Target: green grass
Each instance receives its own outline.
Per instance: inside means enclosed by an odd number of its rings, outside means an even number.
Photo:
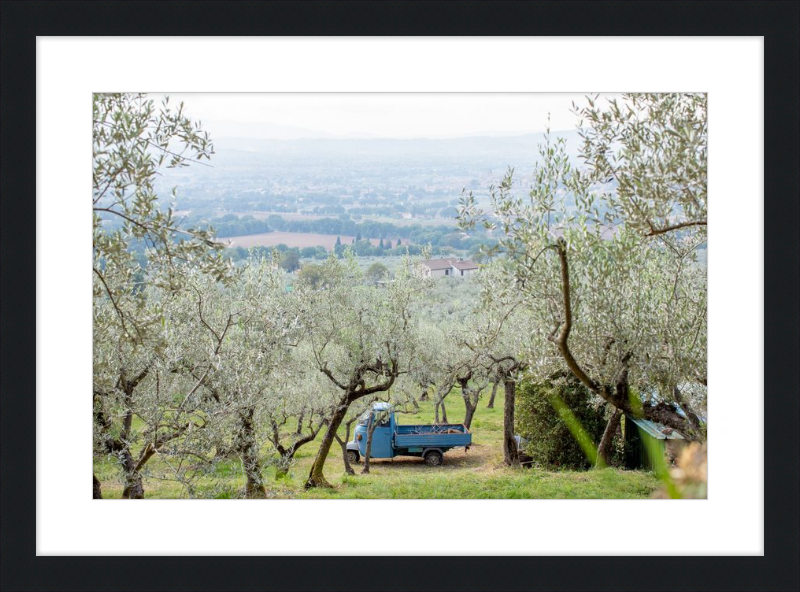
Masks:
[[[431,468],[424,465],[421,459],[400,457],[392,460],[372,460],[370,475],[360,475],[363,462],[355,466],[356,476],[346,476],[338,445],[334,444],[325,466],[325,474],[333,489],[304,490],[303,486],[321,438],[299,450],[295,464],[285,478],[276,481],[274,468],[264,470],[269,498],[359,499],[375,498],[386,499],[522,498],[533,499],[569,498],[574,499],[647,498],[659,487],[659,480],[650,472],[609,469],[589,471],[566,471],[554,472],[537,469],[510,469],[502,464],[502,436],[503,396],[500,388],[494,409],[487,409],[488,389],[481,401],[472,425],[473,445],[469,451],[458,449],[447,452],[443,467]],[[213,475],[203,478],[195,485],[196,497],[238,498],[244,486],[244,480],[238,460],[218,462]],[[113,461],[95,458],[94,469],[102,484],[104,497],[120,497],[122,489],[119,472]],[[145,476],[145,497],[150,498],[173,498],[188,497],[181,484]],[[464,408],[459,390],[455,390],[447,397],[448,419],[457,423],[463,419]],[[429,402],[421,404],[419,413],[412,415],[399,415],[399,423],[427,423],[433,421],[433,405]],[[164,469],[163,462],[157,455],[147,464],[154,474]],[[265,447],[264,453],[269,455],[269,448]]]

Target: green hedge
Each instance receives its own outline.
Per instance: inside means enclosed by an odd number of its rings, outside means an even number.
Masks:
[[[577,441],[550,402],[554,396],[560,397],[572,411],[595,444],[599,443],[605,427],[605,405],[594,405],[591,393],[571,374],[564,374],[542,382],[524,382],[518,386],[516,405],[516,422],[517,432],[529,441],[524,452],[531,457],[536,465],[550,469],[587,469],[591,466]]]

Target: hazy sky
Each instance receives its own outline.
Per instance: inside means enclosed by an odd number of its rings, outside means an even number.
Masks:
[[[480,135],[517,135],[544,131],[549,113],[552,130],[574,129],[577,119],[571,112],[572,101],[582,104],[585,94],[532,93],[528,94],[502,93],[207,93],[170,93],[170,102],[184,100],[187,112],[192,118],[201,120],[213,137],[239,137],[287,139],[322,137],[446,138]]]

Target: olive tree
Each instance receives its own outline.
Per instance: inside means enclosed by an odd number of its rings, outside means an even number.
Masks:
[[[230,270],[220,255],[221,245],[214,241],[212,232],[207,229],[183,229],[174,216],[172,207],[162,201],[154,189],[154,182],[161,168],[185,167],[192,163],[209,166],[207,162],[213,153],[213,145],[207,133],[186,115],[183,104],[173,107],[167,98],[158,106],[144,94],[117,93],[93,95],[93,168],[92,175],[93,241],[93,272],[99,284],[95,295],[109,298],[124,330],[133,333],[142,331],[137,318],[118,303],[141,272],[133,248],[137,247],[145,252],[147,259],[170,267],[174,263],[192,262],[220,278]],[[105,269],[112,264],[119,270],[128,271],[128,282],[108,282]]]
[[[171,108],[167,98],[158,106],[142,94],[94,94],[92,134],[93,282],[96,357],[95,384],[100,385],[94,394],[96,428],[109,418],[96,410],[108,393],[109,368],[104,365],[110,359],[104,346],[115,342],[117,376],[113,388],[128,392],[122,400],[133,398],[134,391],[149,377],[154,360],[158,360],[164,345],[160,337],[162,308],[147,301],[148,292],[141,287],[145,278],[157,277],[171,289],[178,288],[185,264],[194,264],[218,279],[227,278],[232,271],[219,254],[221,246],[215,243],[210,230],[181,228],[171,209],[158,198],[153,183],[161,167],[182,167],[194,162],[204,165],[213,153],[213,146],[206,133],[185,115],[183,104]],[[124,458],[127,454],[124,443],[133,427],[123,427],[122,431],[99,428],[106,442],[104,449],[113,446]],[[134,478],[125,489],[137,497],[139,488]],[[96,497],[101,495],[96,477],[93,485]],[[125,425],[132,425],[133,418],[131,414]],[[130,355],[134,355],[139,361],[132,364]],[[143,269],[146,261],[150,271]],[[137,250],[145,257],[137,257]]]
[[[315,367],[309,346],[302,341],[291,353],[276,377],[271,403],[266,409],[267,437],[277,454],[275,461],[277,478],[284,476],[293,464],[295,456],[300,448],[314,441],[324,425],[330,410],[336,400],[335,393],[330,384]]]
[[[469,429],[477,408],[480,396],[493,377],[486,367],[481,364],[481,355],[469,346],[477,323],[473,316],[467,315],[462,321],[441,320],[437,323],[427,323],[420,339],[420,351],[419,364],[424,370],[419,370],[434,387],[434,423],[449,423],[445,402],[446,397],[458,386],[464,403],[465,413],[463,423]]]
[[[462,364],[458,369],[456,376],[456,381],[459,385],[465,408],[465,415],[462,423],[468,429],[470,429],[475,413],[477,409],[481,394],[488,385],[491,379],[491,375],[486,372],[483,368],[477,367],[471,367],[466,364]]]
[[[306,487],[330,486],[323,474],[324,465],[336,434],[351,404],[359,399],[390,390],[400,374],[408,372],[412,361],[416,332],[415,305],[426,290],[428,282],[419,263],[409,258],[404,259],[391,282],[379,285],[365,285],[361,272],[353,257],[349,255],[342,261],[330,256],[325,265],[329,283],[325,289],[309,292],[307,300],[307,322],[309,326],[309,340],[316,367],[338,391],[338,399],[326,420],[326,430],[309,474]]]
[[[226,337],[235,317],[231,314],[209,321],[202,314],[202,297],[214,280],[194,269],[183,269],[183,281],[196,284],[197,292],[165,288],[163,277],[153,276],[148,287],[134,297],[124,290],[125,299],[113,304],[110,298],[97,299],[94,306],[94,372],[93,389],[95,445],[100,453],[109,454],[118,461],[123,477],[123,498],[140,498],[144,496],[142,469],[151,458],[195,430],[205,428],[208,418],[204,386],[216,368]],[[130,334],[119,320],[117,309],[120,305],[135,313],[140,332]],[[114,281],[115,275],[106,269],[107,284]]]
[[[525,307],[520,293],[509,284],[509,273],[498,264],[482,268],[477,277],[482,289],[481,303],[464,343],[474,355],[472,365],[483,367],[485,372],[494,383],[492,399],[498,383],[502,383],[504,388],[504,411],[503,448],[505,465],[519,466],[519,455],[515,437],[515,407],[516,385],[526,368],[526,352],[532,351],[535,346],[530,340],[534,332],[531,326],[532,318]]]
[[[416,375],[424,377],[434,388],[434,423],[449,423],[445,401],[446,397],[458,386],[464,403],[465,414],[462,423],[469,429],[478,406],[480,396],[489,383],[497,378],[487,361],[481,348],[474,344],[475,335],[483,321],[479,310],[473,310],[457,320],[448,318],[426,323],[421,335]]]
[[[533,328],[539,347],[530,351],[528,367],[546,377],[565,365],[588,389],[615,409],[608,426],[611,433],[622,412],[646,417],[678,430],[691,438],[700,436],[675,400],[675,390],[664,387],[695,379],[698,366],[705,366],[705,280],[693,259],[698,239],[695,235],[673,237],[669,244],[642,236],[636,224],[608,224],[609,217],[600,214],[608,203],[605,192],[597,188],[590,175],[575,171],[566,154],[564,139],[551,143],[549,133],[540,149],[541,162],[534,167],[534,182],[526,200],[514,195],[512,169],[491,193],[494,220],[488,219],[470,194],[463,199],[461,211],[462,223],[469,225],[482,218],[489,227],[500,226],[504,233],[497,248],[505,253],[514,291],[519,292],[533,318]],[[630,396],[632,385],[643,397]],[[678,334],[692,337],[676,342]]]
[[[236,454],[240,459],[246,480],[245,497],[263,497],[266,493],[262,474],[265,460],[262,454],[264,444],[275,437],[278,418],[300,411],[302,404],[296,394],[285,389],[287,381],[293,379],[290,358],[292,348],[297,345],[302,333],[302,325],[296,308],[295,295],[286,291],[284,273],[275,260],[253,258],[243,267],[236,282],[230,285],[215,284],[216,290],[198,304],[198,315],[202,312],[201,321],[211,323],[214,317],[218,326],[225,316],[235,319],[227,332],[226,348],[219,358],[215,373],[203,384],[213,395],[217,421],[215,446],[220,450]],[[276,447],[280,456],[278,467],[285,466],[298,447],[296,443],[290,455],[279,439]]]
[[[434,406],[434,423],[448,423],[445,399],[455,387],[455,372],[457,364],[457,352],[456,345],[450,334],[447,321],[429,318],[420,325],[418,336],[416,362],[411,369],[412,375],[425,390],[432,389]]]
[[[704,232],[707,225],[707,161],[708,141],[707,118],[707,95],[703,93],[628,93],[619,98],[606,101],[596,97],[586,97],[586,105],[573,107],[579,118],[579,133],[582,139],[580,154],[585,181],[605,183],[612,185],[604,193],[604,202],[615,218],[624,220],[626,225],[646,236],[652,237],[688,229]]]

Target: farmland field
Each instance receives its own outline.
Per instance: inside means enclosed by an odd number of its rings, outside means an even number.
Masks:
[[[231,212],[223,210],[219,210],[214,214],[217,216],[222,216],[233,213],[240,217],[249,216],[261,220],[269,218],[271,216],[278,216],[288,221],[312,221],[329,217],[331,215],[315,214],[300,212],[257,211],[241,211]]]
[[[240,236],[226,237],[220,240],[232,247],[239,247],[248,248],[256,246],[269,247],[284,244],[290,247],[296,247],[300,248],[321,246],[328,250],[334,249],[337,238],[341,239],[342,244],[350,244],[355,237],[350,236],[327,234],[273,231],[273,232]],[[379,244],[380,239],[369,239],[375,247]],[[408,239],[401,239],[402,244],[408,244]],[[391,238],[392,244],[396,244],[397,238]]]
[[[372,460],[369,475],[360,475],[364,462],[354,465],[356,476],[345,475],[340,449],[335,442],[325,466],[325,474],[333,489],[303,490],[303,484],[306,479],[321,437],[299,450],[295,464],[284,478],[276,479],[274,467],[264,469],[268,498],[383,499],[525,498],[534,499],[565,498],[590,499],[629,498],[648,498],[658,488],[659,482],[651,472],[613,469],[586,471],[547,471],[535,468],[514,470],[502,465],[502,442],[503,399],[500,391],[494,409],[486,408],[488,396],[482,398],[472,424],[473,444],[470,450],[456,449],[446,453],[443,466],[436,468],[428,467],[418,458],[399,458],[392,460]],[[194,489],[197,497],[242,498],[244,479],[238,460],[231,459],[216,463],[213,476],[203,477]],[[94,470],[102,485],[104,498],[119,498],[122,490],[118,470],[112,461],[95,458]],[[145,477],[145,498],[167,498],[188,497],[184,489],[173,481]],[[398,415],[399,423],[427,423],[433,420],[432,402],[423,402],[417,415]],[[450,421],[460,421],[464,415],[460,392],[456,389],[446,398]],[[161,471],[165,467],[157,455],[150,462],[152,471]],[[264,456],[271,455],[269,445],[261,451]]]

